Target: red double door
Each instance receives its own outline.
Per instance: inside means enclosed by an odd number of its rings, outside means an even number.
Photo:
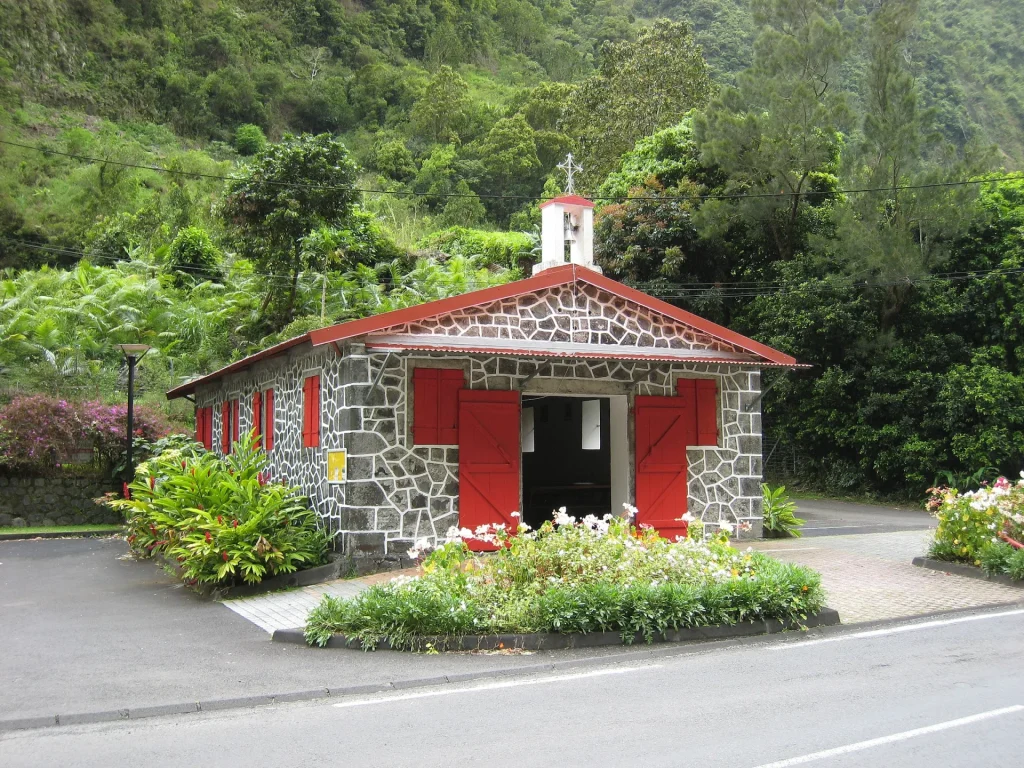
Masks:
[[[520,510],[520,396],[518,391],[489,391],[464,389],[459,391],[459,444],[460,526],[474,530],[480,525],[505,524],[509,530],[516,530],[518,519],[511,514]],[[483,542],[469,541],[471,548],[481,550],[496,548]]]
[[[687,446],[712,445],[717,442],[714,382],[680,381],[677,397],[636,397],[635,407],[636,505],[639,510],[638,523],[652,526],[669,539],[686,534],[686,523],[679,519],[687,512],[688,488]],[[479,526],[504,523],[509,529],[515,529],[519,521],[511,514],[520,510],[520,394],[516,391],[485,391],[464,389],[459,391],[459,432],[460,526],[474,530]],[[475,549],[494,549],[481,542],[470,543]]]

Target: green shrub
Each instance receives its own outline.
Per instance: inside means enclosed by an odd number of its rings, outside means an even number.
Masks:
[[[1024,550],[1014,548],[1008,542],[998,541],[986,543],[979,552],[978,561],[981,568],[989,575],[1007,575],[1016,580],[1024,580]]]
[[[933,493],[926,506],[939,520],[929,552],[932,557],[945,560],[966,562],[975,565],[984,566],[981,556],[989,545],[1002,543],[1001,536],[1008,536],[1018,541],[1024,540],[1024,479],[1012,484],[1005,477],[1000,477],[990,486],[986,485],[975,491],[960,493],[954,488],[933,489]],[[994,554],[988,551],[987,556],[991,563]]]
[[[228,585],[237,582],[256,583],[265,578],[318,565],[326,560],[330,537],[318,527],[317,516],[306,504],[298,489],[267,480],[267,459],[248,436],[234,446],[233,453],[223,458],[195,447],[187,451],[168,449],[138,467],[127,499],[109,499],[108,504],[126,515],[129,546],[135,554],[146,558],[160,553],[177,564],[182,578],[188,584]]]
[[[165,269],[175,276],[176,283],[197,282],[212,279],[218,276],[222,256],[220,251],[214,244],[206,231],[200,227],[186,227],[179,231],[171,244]]]
[[[766,530],[792,537],[799,537],[803,535],[799,528],[807,521],[795,516],[796,506],[786,493],[785,486],[778,486],[774,488],[767,484],[762,484],[763,506],[763,526]]]
[[[416,648],[423,637],[514,632],[621,632],[625,643],[639,635],[651,642],[657,634],[670,630],[761,619],[798,620],[821,609],[825,601],[818,574],[806,568],[778,562],[760,553],[738,551],[728,546],[723,536],[707,541],[690,539],[672,543],[648,529],[638,531],[624,518],[585,518],[580,524],[563,512],[534,532],[523,526],[510,538],[503,529],[450,530],[449,540],[423,559],[423,576],[376,586],[350,600],[325,598],[307,619],[306,636],[309,643],[323,646],[334,632],[356,638],[369,650],[386,638],[393,647]],[[467,548],[466,538],[480,539],[499,546],[495,553],[478,557]],[[422,541],[409,553],[417,557],[428,544]]]
[[[238,127],[236,131],[234,143],[235,148],[242,156],[253,156],[262,150],[266,145],[267,140],[263,131],[258,125],[250,124],[243,124]]]
[[[436,250],[452,255],[459,255],[469,257],[480,257],[483,263],[489,266],[497,266],[513,269],[519,268],[521,261],[534,262],[532,254],[534,242],[529,234],[518,232],[493,232],[457,226],[431,234],[417,244],[417,248]]]

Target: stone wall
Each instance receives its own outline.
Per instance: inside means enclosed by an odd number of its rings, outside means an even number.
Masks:
[[[87,477],[29,477],[0,475],[0,526],[41,526],[95,524],[118,524],[124,521],[120,513],[95,503],[95,499],[115,489],[112,483],[105,478]]]
[[[251,430],[253,391],[274,388],[274,446],[270,454],[272,477],[301,486],[346,554],[357,556],[403,555],[415,539],[442,537],[458,520],[458,447],[411,445],[409,380],[416,365],[463,368],[470,389],[627,396],[630,407],[636,395],[674,396],[678,377],[712,377],[718,382],[720,439],[717,447],[689,449],[688,510],[713,528],[722,522],[751,524],[750,535],[761,535],[761,471],[760,376],[756,364],[601,360],[535,359],[461,352],[374,352],[358,341],[314,348],[307,343],[197,390],[197,406],[214,406],[214,446],[220,446],[220,404],[238,397],[241,433]],[[396,326],[381,335],[453,336],[596,344],[612,346],[681,349],[737,355],[740,349],[589,286],[562,286],[410,325]],[[301,446],[302,380],[314,372],[321,376],[321,441],[316,449]],[[344,483],[327,483],[326,453],[334,448],[347,451],[347,477]],[[632,466],[632,415],[627,431]],[[634,497],[631,465],[629,496]]]

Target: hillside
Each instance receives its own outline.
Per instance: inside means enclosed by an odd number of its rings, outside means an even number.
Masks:
[[[1024,166],[1023,7],[1006,0],[546,0],[0,0],[0,401],[25,390],[119,399],[119,340],[152,343],[140,379],[152,398],[185,377],[308,329],[518,278],[535,258],[538,199],[561,189],[555,166],[571,150],[584,167],[580,189],[599,201],[595,249],[606,273],[793,354],[813,368],[782,376],[764,401],[768,438],[803,483],[843,491],[918,494],[942,471],[970,473],[986,466],[1017,473],[1024,460],[1024,294],[1018,286],[1024,263],[1024,185],[997,174]]]

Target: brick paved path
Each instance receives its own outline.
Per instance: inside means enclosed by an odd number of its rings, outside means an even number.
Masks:
[[[1024,602],[1024,588],[1015,588],[911,566],[912,557],[926,554],[931,531],[916,530],[903,532],[821,537],[753,542],[750,546],[780,559],[806,565],[820,571],[828,597],[828,605],[838,610],[843,624],[908,617],[927,613],[1011,602]],[[373,584],[416,571],[410,570],[330,582],[294,590],[223,601],[227,607],[271,633],[276,629],[303,627],[309,611],[318,604],[323,594],[351,597]]]
[[[352,597],[373,584],[388,581],[398,576],[414,574],[417,569],[376,574],[355,579],[341,579],[301,588],[244,598],[224,600],[223,604],[238,614],[270,633],[277,629],[304,627],[308,613],[320,602],[324,594],[341,597]]]
[[[916,567],[911,564],[912,557],[926,555],[931,531],[905,531],[901,532],[761,541],[752,544],[753,548],[781,559],[806,565],[819,571],[828,596],[827,604],[838,611],[843,624],[908,617],[927,613],[1011,602],[1024,602],[1024,589],[1000,585]]]

